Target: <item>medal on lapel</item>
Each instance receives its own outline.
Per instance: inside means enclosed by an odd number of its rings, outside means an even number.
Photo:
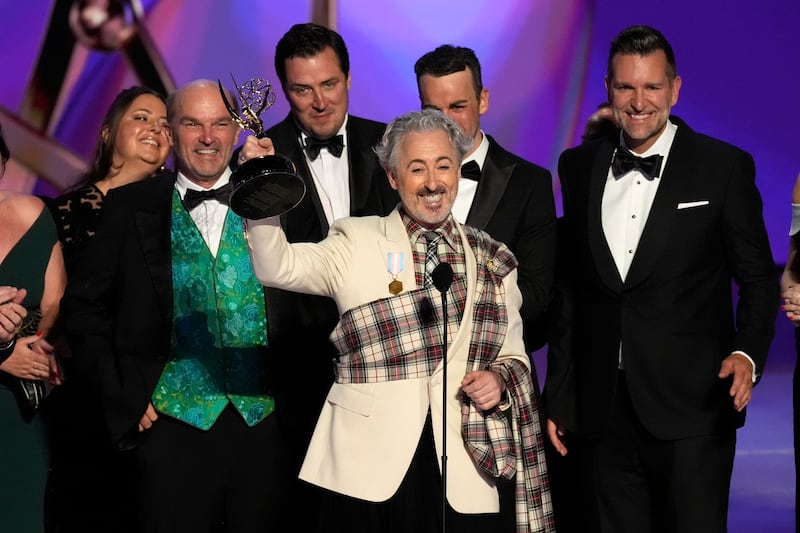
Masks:
[[[397,279],[398,274],[403,271],[404,265],[404,252],[391,252],[387,254],[387,271],[392,275],[392,280],[388,286],[389,292],[393,295],[399,294],[403,289],[403,283]]]

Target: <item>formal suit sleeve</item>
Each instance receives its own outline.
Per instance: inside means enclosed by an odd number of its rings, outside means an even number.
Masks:
[[[543,345],[545,341],[544,316],[552,296],[555,263],[556,245],[556,219],[551,176],[546,170],[534,167],[529,178],[533,184],[532,191],[523,208],[519,228],[513,250],[519,262],[519,287],[523,297],[521,312],[526,328],[526,336],[529,346],[535,349]]]
[[[521,362],[530,371],[531,364],[530,359],[526,353],[522,335],[523,331],[523,322],[519,312],[523,298],[517,284],[518,278],[517,269],[510,272],[503,280],[503,285],[505,293],[505,300],[508,317],[508,325],[504,342],[501,348],[496,361],[501,362],[508,359],[515,359]]]
[[[566,236],[562,218],[559,222],[558,235],[559,243],[555,285],[549,310],[547,323],[548,335],[547,367],[543,397],[548,417],[558,421],[571,430],[575,430],[575,392],[572,350],[573,343],[572,310],[573,294],[566,278],[567,265],[561,263],[567,259],[562,244]]]
[[[303,293],[333,297],[343,282],[354,246],[348,235],[342,228],[347,222],[339,221],[331,229],[327,238],[319,243],[288,243],[278,217],[271,218],[247,222],[247,240],[255,275],[263,285]]]
[[[570,232],[570,205],[569,184],[564,178],[568,170],[563,155],[559,162],[559,174],[561,178],[562,198],[565,216],[557,221],[557,257],[554,290],[548,314],[548,337],[547,370],[543,395],[547,417],[564,424],[569,429],[574,430],[576,417],[574,364],[572,350],[573,346],[574,320],[572,314],[573,291],[569,281],[572,277],[570,270],[576,260],[568,255],[570,249],[568,244],[573,237]]]
[[[728,189],[724,207],[724,222],[723,235],[728,263],[739,290],[736,314],[736,333],[732,349],[746,352],[755,362],[760,373],[763,369],[774,332],[774,323],[779,297],[776,269],[772,256],[762,214],[762,201],[755,184],[755,167],[751,155],[738,151],[738,156],[731,166]]]

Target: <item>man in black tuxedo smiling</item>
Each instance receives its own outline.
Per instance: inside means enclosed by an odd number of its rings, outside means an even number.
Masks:
[[[580,439],[593,509],[596,531],[674,532],[726,532],[728,497],[738,427],[744,423],[744,411],[766,359],[773,332],[778,295],[777,278],[762,215],[762,202],[755,184],[755,165],[749,153],[695,131],[669,112],[677,102],[681,84],[671,46],[660,32],[642,25],[622,31],[611,44],[606,83],[609,100],[622,133],[586,143],[562,153],[559,164],[564,210],[564,263],[569,294],[571,349],[550,362],[546,387],[549,437],[561,454],[566,454],[565,430],[572,430]],[[735,314],[730,287],[734,280],[739,290]]]

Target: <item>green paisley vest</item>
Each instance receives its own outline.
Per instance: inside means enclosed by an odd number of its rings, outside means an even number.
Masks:
[[[249,426],[255,425],[274,411],[274,399],[267,394],[267,372],[264,348],[267,344],[263,288],[253,274],[239,216],[228,210],[216,259],[211,253],[175,190],[172,203],[171,240],[174,309],[170,358],[163,371],[152,397],[154,407],[159,411],[204,430],[209,429],[230,401]]]

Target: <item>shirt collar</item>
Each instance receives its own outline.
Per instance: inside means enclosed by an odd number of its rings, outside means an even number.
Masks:
[[[206,189],[188,179],[183,173],[179,171],[176,178],[175,187],[178,192],[181,199],[184,197],[187,189],[191,189],[200,191],[216,189],[225,185],[229,182],[231,174],[230,168],[226,167],[224,172],[212,186]]]
[[[475,161],[482,171],[488,152],[489,144],[488,137],[483,130],[480,130],[482,140],[476,149],[462,161],[462,165],[470,161]]]
[[[347,148],[347,141],[346,128],[348,123],[349,115],[350,114],[346,113],[343,123],[340,128],[335,135],[342,135],[344,147]],[[309,136],[295,119],[295,122],[300,133],[300,143],[303,148],[306,144],[306,140]]]
[[[458,236],[452,212],[439,227],[432,229],[426,228],[410,217],[402,205],[399,208],[399,213],[409,235],[412,246],[428,232],[433,231],[442,235],[446,243],[452,250],[456,250],[456,240]]]
[[[665,157],[669,152],[676,134],[677,128],[675,124],[668,120],[664,130],[654,144],[643,153],[640,154],[636,153],[637,156],[644,157],[648,157],[655,154],[659,154]],[[620,144],[627,149],[622,132],[620,132]],[[662,172],[664,167],[662,163]]]

